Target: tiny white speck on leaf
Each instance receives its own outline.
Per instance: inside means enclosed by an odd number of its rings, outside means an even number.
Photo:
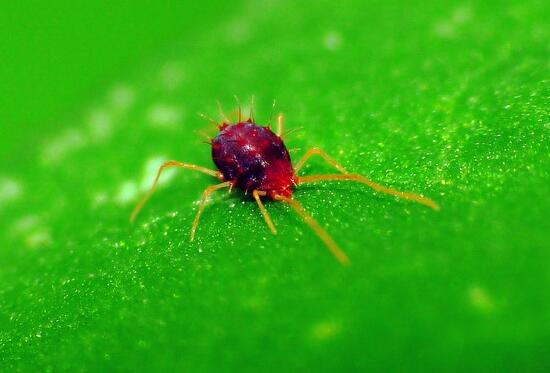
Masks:
[[[51,235],[48,231],[44,229],[40,229],[28,235],[25,239],[25,244],[29,247],[34,249],[35,248],[51,245],[52,241]]]
[[[227,26],[225,35],[228,41],[234,44],[239,45],[247,43],[251,38],[252,31],[249,21],[238,18],[229,22]]]
[[[19,182],[13,179],[6,177],[0,177],[0,206],[6,203],[17,199],[21,196],[22,192],[22,187]]]
[[[171,105],[164,103],[157,103],[150,107],[147,113],[147,119],[150,124],[155,127],[160,128],[170,128],[175,126],[181,122],[183,116],[183,112],[181,108]]]
[[[134,200],[138,195],[138,188],[135,182],[131,181],[126,181],[120,185],[115,197],[116,201],[121,204],[126,204]]]
[[[471,305],[476,309],[482,312],[488,313],[494,310],[495,306],[494,302],[492,298],[486,290],[478,285],[473,285],[468,291],[468,297]]]
[[[92,197],[92,207],[95,208],[96,208],[105,204],[108,200],[108,194],[104,191],[99,191],[101,192],[96,192]]]
[[[442,38],[446,39],[450,39],[455,38],[462,29],[465,24],[472,18],[472,14],[471,9],[465,7],[461,7],[454,10],[450,17],[441,20],[435,23],[434,27],[434,31],[436,35]]]
[[[333,51],[337,50],[341,47],[343,43],[343,39],[340,33],[336,31],[331,31],[327,33],[326,33],[323,39],[323,44],[325,48],[331,51]]]
[[[16,220],[13,225],[11,231],[15,234],[27,233],[28,232],[35,227],[39,225],[40,221],[40,219],[35,215],[26,215]]]
[[[181,86],[184,79],[184,74],[183,69],[179,63],[175,62],[168,62],[162,67],[159,75],[160,79],[160,82],[165,89],[170,90],[174,90]]]
[[[109,113],[104,110],[98,109],[91,112],[89,117],[88,122],[89,133],[92,139],[99,141],[103,140],[107,138],[111,135],[112,129],[112,119]]]
[[[115,86],[110,93],[110,101],[113,107],[119,109],[127,109],[134,103],[136,94],[134,90],[129,86],[124,84],[120,84]]]
[[[69,128],[55,138],[46,143],[42,152],[42,159],[47,163],[56,163],[60,161],[71,152],[83,147],[86,143],[85,135],[79,130],[74,128]]]
[[[322,342],[333,338],[341,332],[342,328],[341,323],[333,320],[322,321],[317,323],[312,326],[311,331],[311,335],[312,339],[318,342]]]

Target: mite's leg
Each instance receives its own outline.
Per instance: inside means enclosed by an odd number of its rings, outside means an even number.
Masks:
[[[130,221],[134,221],[136,217],[145,204],[149,199],[155,191],[157,186],[158,181],[163,171],[168,168],[173,167],[187,168],[188,169],[194,170],[222,179],[222,174],[218,171],[212,170],[199,166],[176,161],[167,161],[160,167],[155,178],[151,188],[148,193],[144,196],[136,206],[131,215]]]
[[[194,239],[195,233],[199,223],[200,218],[202,214],[208,197],[211,194],[217,190],[227,187],[231,186],[233,182],[229,181],[225,182],[211,186],[205,189],[201,198],[201,202],[200,202],[198,211],[192,226],[191,232],[191,236],[190,240],[193,241]]]
[[[284,116],[282,113],[278,115],[277,120],[277,136],[281,137],[283,135],[284,127]],[[274,104],[275,106],[275,103]]]
[[[276,228],[275,227],[264,205],[261,200],[260,196],[265,196],[267,192],[263,191],[254,190],[252,194],[257,203],[260,210],[266,223],[272,232],[273,234],[277,234]]]
[[[348,174],[347,170],[339,163],[328,155],[328,154],[321,149],[317,148],[313,148],[306,152],[306,153],[295,166],[294,169],[295,173],[298,174],[299,170],[303,167],[310,157],[314,155],[318,155],[322,157],[327,163],[336,168],[336,169],[344,174]]]
[[[300,203],[293,199],[285,197],[280,195],[276,195],[275,199],[286,203],[290,205],[304,220],[312,229],[322,240],[326,245],[332,253],[338,260],[341,264],[345,265],[349,264],[349,259],[347,255],[342,251],[332,238],[305,210]]]
[[[328,175],[318,175],[298,177],[298,184],[311,182],[326,181],[356,181],[367,185],[373,189],[379,192],[397,196],[397,197],[417,202],[427,206],[435,210],[439,210],[439,206],[432,200],[426,197],[417,194],[399,191],[395,189],[386,187],[372,181],[361,175],[353,174],[347,174],[343,175],[339,174],[330,174]]]

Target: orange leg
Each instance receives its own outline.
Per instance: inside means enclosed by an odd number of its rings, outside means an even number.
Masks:
[[[386,187],[372,181],[362,175],[352,174],[330,174],[328,175],[319,175],[298,177],[298,184],[305,183],[323,181],[356,181],[365,184],[379,192],[397,196],[397,197],[417,202],[427,206],[435,210],[439,210],[439,206],[432,200],[421,195],[406,192],[402,192],[395,189]]]
[[[267,192],[263,191],[254,190],[252,194],[258,205],[265,221],[268,226],[272,232],[273,234],[277,234],[276,228],[275,227],[270,216],[261,200],[260,196],[265,196]]]
[[[146,203],[150,198],[155,191],[160,177],[162,173],[165,169],[173,167],[177,167],[189,169],[201,172],[215,177],[219,179],[223,179],[222,174],[218,171],[212,170],[199,166],[191,164],[175,161],[167,161],[160,167],[155,178],[151,188],[147,194],[142,198],[136,206],[132,213],[130,217],[130,221],[134,221],[138,214]]]
[[[300,203],[293,199],[285,197],[280,195],[276,195],[275,199],[286,203],[290,205],[304,220],[321,239],[325,243],[328,248],[341,264],[345,265],[349,265],[349,259],[347,255],[339,247],[329,234],[308,214]]]
[[[328,154],[321,149],[317,148],[312,148],[306,152],[306,153],[295,166],[294,169],[295,173],[298,174],[299,170],[303,167],[310,157],[314,155],[318,155],[322,157],[326,162],[344,174],[348,174],[347,170],[339,163],[328,155]]]
[[[205,207],[206,202],[209,196],[214,192],[220,189],[232,186],[232,181],[228,181],[219,184],[213,185],[205,189],[202,196],[198,211],[192,226],[191,232],[191,236],[190,241],[194,241],[195,232],[198,227],[199,221]]]

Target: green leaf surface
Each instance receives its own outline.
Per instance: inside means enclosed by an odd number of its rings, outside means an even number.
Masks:
[[[547,2],[374,2],[253,1],[222,5],[176,5],[173,12],[156,10],[149,19],[146,5],[134,5],[144,31],[129,31],[119,50],[90,57],[89,75],[82,77],[95,96],[78,89],[81,77],[69,70],[48,97],[10,103],[4,135],[0,174],[0,358],[1,370],[150,370],[213,371],[226,370],[357,371],[533,371],[550,369],[550,338],[549,169],[549,8]],[[233,96],[239,96],[246,112],[254,95],[258,123],[268,123],[273,99],[286,117],[287,143],[295,160],[312,147],[321,147],[349,169],[390,187],[427,195],[441,204],[441,211],[376,193],[359,183],[330,182],[300,186],[294,195],[350,256],[351,266],[340,266],[319,239],[289,207],[275,201],[265,204],[280,234],[271,235],[254,202],[237,193],[218,192],[207,206],[194,242],[188,238],[202,191],[217,180],[185,169],[163,175],[162,185],[134,224],[127,222],[132,208],[148,188],[161,161],[175,159],[213,168],[209,146],[200,134],[215,135],[217,129],[195,114],[199,111],[220,120],[216,99],[230,112],[237,108]],[[60,33],[69,45],[76,22],[68,11],[47,42]],[[307,175],[334,172],[318,158],[302,171]],[[122,7],[99,21],[111,27],[126,8]],[[10,67],[31,63],[18,54]],[[23,92],[16,74],[7,84]],[[65,88],[77,98],[62,95]]]

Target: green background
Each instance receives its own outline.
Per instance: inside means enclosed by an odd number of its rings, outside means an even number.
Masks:
[[[243,370],[339,371],[344,370],[405,371],[546,371],[550,369],[550,254],[548,250],[550,88],[550,33],[547,1],[487,2],[425,1],[421,2],[307,1],[265,1],[182,3],[122,2],[72,5],[19,2],[4,5],[0,17],[0,369],[5,370],[170,370],[192,371]],[[230,112],[235,108],[234,94],[247,106],[253,94],[257,100],[257,121],[267,123],[273,98],[294,132],[285,139],[295,159],[313,146],[322,147],[351,170],[398,189],[427,194],[443,207],[440,212],[373,192],[364,186],[345,182],[301,186],[294,195],[348,253],[353,265],[343,268],[292,210],[278,202],[266,204],[280,233],[272,237],[255,205],[238,194],[217,193],[205,212],[194,243],[187,239],[202,190],[215,181],[207,176],[183,170],[171,174],[134,225],[127,223],[130,211],[162,160],[176,159],[211,167],[210,150],[198,132],[214,135],[216,129],[195,114],[200,111],[218,119],[217,100]],[[323,162],[313,161],[303,174],[332,172]]]

